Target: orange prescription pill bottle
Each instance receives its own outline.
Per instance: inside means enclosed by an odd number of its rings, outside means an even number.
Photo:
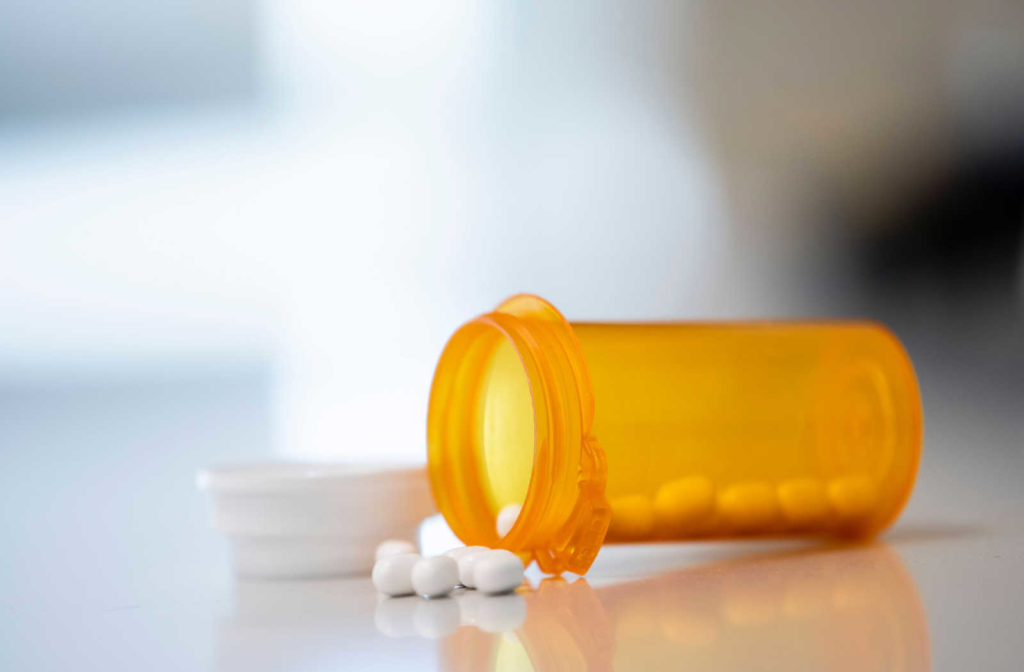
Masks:
[[[920,456],[923,414],[913,366],[899,341],[884,326],[867,322],[570,323],[550,304],[536,296],[518,295],[460,327],[445,346],[434,376],[428,414],[428,469],[435,503],[456,535],[467,544],[500,547],[535,558],[543,571],[585,573],[604,542],[724,538],[802,534],[869,536],[893,523],[912,491]],[[523,506],[517,521],[502,538],[496,531],[496,514],[510,503]]]

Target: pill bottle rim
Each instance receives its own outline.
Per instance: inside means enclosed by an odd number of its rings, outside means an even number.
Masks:
[[[428,412],[428,472],[436,505],[455,534],[466,544],[510,549],[525,559],[534,558],[544,572],[585,572],[593,562],[607,532],[610,510],[605,496],[606,464],[603,450],[590,433],[594,415],[594,396],[582,351],[568,321],[548,302],[534,295],[522,294],[509,298],[492,311],[467,322],[452,335],[439,360],[431,390]],[[530,481],[518,521],[503,538],[495,530],[495,511],[490,511],[478,462],[474,426],[479,390],[479,374],[493,351],[495,342],[503,340],[511,345],[520,359],[530,388],[534,427],[534,455]]]

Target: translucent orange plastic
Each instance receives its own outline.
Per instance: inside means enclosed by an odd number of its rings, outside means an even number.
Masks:
[[[868,322],[805,322],[570,324],[549,304],[536,296],[519,295],[460,327],[447,344],[435,373],[428,417],[428,466],[435,502],[452,529],[465,543],[502,547],[536,559],[543,571],[585,573],[604,542],[804,534],[870,536],[894,522],[912,491],[920,456],[922,429],[920,396],[911,362],[898,340],[883,326]],[[495,531],[495,514],[507,504],[522,504],[519,520],[503,538]]]

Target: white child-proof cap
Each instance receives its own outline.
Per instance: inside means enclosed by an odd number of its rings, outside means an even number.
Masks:
[[[372,465],[269,463],[216,466],[201,470],[196,481],[200,489],[210,494],[212,527],[230,538],[235,570],[241,576],[263,578],[307,578],[371,573],[375,547],[387,538],[415,539],[417,528],[424,518],[435,512],[425,468]]]

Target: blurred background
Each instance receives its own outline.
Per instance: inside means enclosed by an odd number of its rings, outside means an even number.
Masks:
[[[266,389],[269,449],[292,456],[421,458],[426,394],[436,356],[453,327],[516,291],[540,292],[573,319],[670,319],[829,315],[875,317],[892,325],[917,359],[951,364],[984,392],[1004,384],[1020,397],[1024,292],[1024,6],[1007,2],[859,3],[603,3],[544,8],[463,0],[358,2],[165,0],[143,7],[120,0],[86,3],[3,0],[0,9],[0,376],[6,397],[26,388],[244,381]]]
[[[195,531],[202,504],[191,490],[194,469],[209,462],[279,456],[331,459],[423,461],[426,400],[436,356],[457,325],[518,291],[538,292],[575,320],[615,320],[838,316],[882,319],[904,340],[919,370],[928,421],[952,417],[965,430],[948,451],[927,451],[917,501],[956,492],[948,465],[1020,466],[1024,426],[1024,5],[1014,2],[639,2],[541,3],[399,0],[154,0],[146,3],[0,0],[0,505],[7,548],[0,556],[0,575],[17,596],[19,572],[44,571],[69,544],[118,547],[157,528]],[[96,590],[143,590],[166,547],[154,542],[97,569]],[[207,558],[199,551],[178,558],[185,565]],[[59,536],[38,535],[59,520]]]

